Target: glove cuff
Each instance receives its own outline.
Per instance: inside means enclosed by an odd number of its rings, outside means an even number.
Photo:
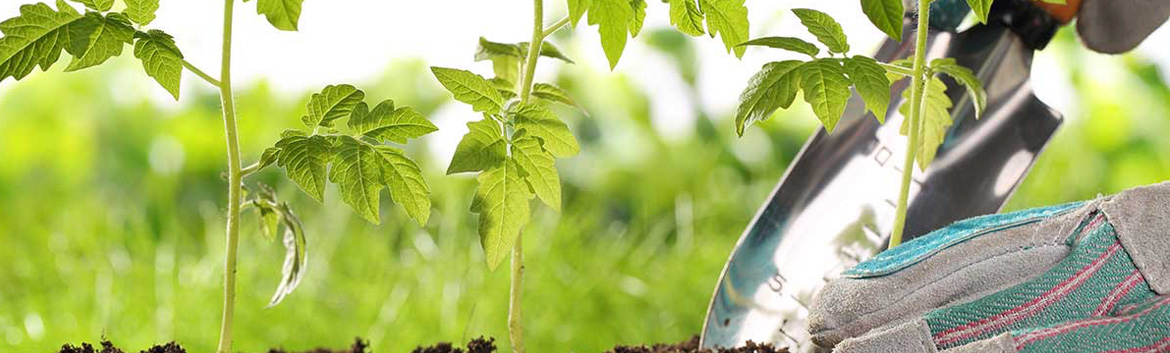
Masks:
[[[1122,246],[1131,256],[1135,265],[1145,278],[1152,290],[1161,295],[1170,295],[1170,181],[1158,184],[1130,189],[1110,198],[1099,207],[1116,230]]]

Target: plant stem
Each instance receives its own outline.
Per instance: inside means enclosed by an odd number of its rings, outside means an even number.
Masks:
[[[543,0],[534,0],[534,12],[533,31],[531,41],[529,46],[522,78],[520,99],[522,104],[527,103],[532,89],[532,82],[544,37],[543,22]]]
[[[913,69],[891,64],[878,62],[879,65],[886,69],[886,71],[891,73],[898,74],[904,76],[913,76]]]
[[[509,330],[511,345],[513,353],[524,353],[525,351],[523,340],[522,307],[522,286],[524,270],[522,246],[522,236],[518,235],[513,248],[513,252],[511,262],[511,280],[509,310]]]
[[[896,247],[901,243],[904,231],[907,213],[909,192],[912,180],[914,163],[918,150],[922,110],[921,106],[928,81],[926,75],[926,50],[929,21],[929,7],[932,0],[918,0],[918,24],[914,57],[911,98],[908,104],[912,104],[910,111],[909,139],[907,144],[905,160],[903,165],[901,187],[896,212],[896,216],[892,235],[889,242],[888,248]]]
[[[569,24],[570,19],[569,17],[565,17],[552,25],[546,28],[542,32],[542,37],[547,37],[551,35],[568,24]]]
[[[201,78],[214,86],[218,87],[222,84],[220,81],[214,78],[184,59],[181,62],[184,67]]]
[[[240,170],[241,178],[247,176],[260,170],[260,164],[261,163],[257,162],[245,167]]]
[[[228,157],[228,212],[226,224],[226,239],[224,281],[224,301],[218,353],[230,353],[232,344],[232,333],[234,314],[237,254],[241,203],[241,184],[242,180],[240,151],[239,146],[233,94],[231,83],[231,43],[234,0],[225,0],[224,10],[220,84],[220,91]]]

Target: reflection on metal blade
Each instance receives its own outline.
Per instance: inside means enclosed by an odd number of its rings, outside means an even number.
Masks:
[[[793,346],[796,352],[814,351],[806,330],[807,307],[816,291],[846,268],[883,250],[892,229],[906,139],[898,131],[903,118],[895,112],[908,81],[896,85],[889,119],[883,126],[866,113],[862,102],[855,97],[833,136],[819,130],[808,142],[739,241],[715,289],[700,344],[705,347],[738,346],[749,340]],[[1029,81],[1032,53],[1010,30],[995,24],[975,27],[962,33],[932,32],[928,51],[932,57],[949,56],[975,72],[987,89],[989,105],[982,118],[977,121],[964,88],[946,78],[956,121],[933,163],[924,173],[915,169],[906,233],[907,240],[961,219],[997,212],[1013,192],[1061,122],[1061,117],[1034,97]],[[909,56],[914,40],[909,37],[900,44],[888,40],[876,56],[884,62]]]

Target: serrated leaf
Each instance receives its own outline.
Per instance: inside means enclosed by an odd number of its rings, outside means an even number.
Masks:
[[[588,25],[598,25],[603,50],[606,55],[611,69],[615,68],[623,52],[627,42],[630,23],[634,20],[634,10],[630,5],[629,0],[592,0],[588,12]]]
[[[43,3],[21,6],[19,16],[0,22],[0,30],[4,35],[0,40],[0,81],[10,76],[18,80],[24,78],[38,65],[45,71],[59,59],[62,50],[70,45],[69,26],[83,17],[63,1],[57,0],[58,11]]]
[[[586,11],[591,5],[592,0],[567,0],[567,6],[569,14],[570,20],[570,24],[576,28],[577,24],[586,12]]]
[[[504,103],[501,95],[485,78],[469,71],[456,69],[437,67],[430,68],[434,75],[447,90],[452,93],[455,99],[471,106],[474,111],[489,114],[496,114],[500,112]]]
[[[565,55],[560,49],[550,42],[544,41],[541,46],[539,54],[540,56],[557,59],[571,64],[576,63]],[[528,42],[522,42],[515,44],[522,54],[518,58],[522,59],[526,57],[528,48]]]
[[[523,57],[526,53],[522,51],[518,45],[509,44],[490,41],[483,37],[480,37],[476,52],[474,59],[477,61],[489,60],[494,57],[503,56],[507,56],[517,58]]]
[[[987,100],[986,93],[981,83],[971,70],[958,64],[953,58],[943,58],[933,60],[930,66],[932,71],[944,73],[966,87],[971,98],[975,111],[976,118],[981,117],[987,105]]]
[[[478,178],[479,184],[472,205],[471,211],[480,214],[478,228],[489,269],[493,270],[508,257],[514,243],[530,216],[529,201],[532,197],[527,184],[524,182],[519,165],[513,159],[508,159],[501,165],[480,174]]]
[[[736,45],[748,40],[750,27],[747,15],[748,11],[744,4],[744,0],[700,0],[702,12],[706,15],[709,35],[713,38],[719,34],[728,52],[734,51],[737,57],[742,57],[747,49]]]
[[[630,23],[629,32],[631,37],[637,37],[641,30],[645,20],[647,3],[643,0],[630,0],[630,5],[634,12],[632,21]]]
[[[578,108],[583,110],[567,92],[556,86],[550,84],[540,83],[536,83],[533,88],[532,95],[542,99],[561,103]]]
[[[177,100],[179,99],[181,78],[183,68],[182,64],[183,56],[181,52],[170,35],[158,30],[150,30],[146,32],[137,32],[134,53],[135,57],[140,60],[146,73],[153,78]]]
[[[924,103],[921,107],[921,126],[919,142],[917,149],[916,160],[920,169],[924,170],[932,162],[939,147],[944,141],[948,128],[954,123],[949,111],[953,104],[945,92],[947,86],[937,77],[932,77],[924,93],[925,97]],[[901,135],[909,135],[909,128],[911,103],[910,97],[912,93],[912,89],[907,89],[902,93],[906,103],[902,105],[899,111],[905,118],[901,128]]]
[[[827,14],[820,11],[809,9],[792,9],[793,13],[800,19],[802,24],[823,44],[832,52],[837,53],[847,53],[849,49],[846,36],[840,24]]]
[[[310,137],[293,133],[288,133],[274,145],[281,150],[276,162],[279,167],[285,168],[288,178],[296,183],[308,194],[322,203],[326,178],[326,167],[332,158],[331,145],[323,136],[316,135]]]
[[[542,147],[542,142],[537,138],[526,134],[526,130],[519,130],[514,137],[511,152],[512,157],[523,170],[525,175],[524,179],[528,182],[532,189],[540,200],[558,212],[561,210],[561,188],[559,174],[555,166],[555,157]]]
[[[967,0],[968,4],[975,16],[979,22],[985,24],[988,22],[988,18],[991,7],[993,0]]]
[[[286,254],[282,268],[282,279],[267,307],[271,308],[278,304],[298,287],[306,272],[307,266],[307,242],[301,221],[286,204],[282,203],[276,208],[285,227],[285,231],[282,242],[286,250]]]
[[[788,37],[763,37],[739,44],[741,46],[763,46],[786,50],[811,56],[815,59],[816,55],[819,54],[820,49],[813,44],[798,38]]]
[[[71,0],[73,1],[82,4],[87,8],[95,10],[101,12],[105,12],[110,10],[114,4],[114,0]]]
[[[861,0],[861,6],[863,11],[872,23],[880,30],[896,41],[901,42],[902,38],[904,9],[903,0]]]
[[[844,61],[845,71],[867,107],[880,122],[884,123],[888,111],[890,98],[890,83],[886,75],[886,70],[882,67],[872,58],[861,56],[854,56]]]
[[[159,7],[159,0],[124,0],[126,7],[124,13],[134,22],[142,26],[145,26],[152,22],[156,17],[155,13]]]
[[[382,165],[383,183],[387,186],[394,202],[400,206],[421,226],[425,226],[429,218],[431,204],[429,187],[423,178],[421,168],[400,150],[389,146],[376,146],[377,151],[382,155]]]
[[[469,131],[458,144],[446,174],[481,171],[493,168],[500,165],[507,156],[506,143],[503,139],[502,131],[498,123],[490,118],[484,118],[483,120],[467,123]]]
[[[82,18],[70,24],[69,29],[70,44],[66,49],[74,58],[65,71],[69,72],[100,65],[110,58],[121,55],[124,44],[131,44],[135,31],[128,18],[120,13],[111,13],[105,16],[90,11]]]
[[[777,109],[785,109],[791,106],[800,88],[799,84],[801,75],[797,69],[805,63],[795,60],[772,62],[764,65],[761,70],[752,77],[744,91],[740,96],[740,102],[736,116],[736,130],[738,135],[742,136],[747,126],[766,119]]]
[[[308,127],[315,130],[318,126],[327,127],[333,127],[332,121],[350,115],[355,107],[365,98],[364,92],[348,84],[326,86],[321,92],[312,95],[307,106],[308,114],[302,117],[302,122]]]
[[[576,155],[580,150],[579,144],[567,125],[558,118],[556,114],[546,107],[538,104],[529,104],[521,107],[515,112],[514,122],[517,130],[523,129],[533,136],[537,137],[544,141],[544,148],[557,157],[566,157]]]
[[[414,109],[407,107],[395,108],[393,100],[385,100],[370,110],[364,102],[357,105],[354,109],[348,122],[348,126],[355,136],[363,136],[375,139],[381,142],[390,141],[401,144],[406,144],[408,139],[417,138],[436,131],[437,127]]]
[[[258,0],[257,5],[257,13],[265,16],[269,23],[279,30],[294,31],[298,30],[298,23],[302,8],[302,4],[303,0]]]
[[[841,65],[835,59],[819,59],[800,66],[799,71],[801,75],[800,84],[805,100],[811,105],[815,115],[820,119],[827,132],[831,133],[844,113],[846,104],[851,94],[849,88],[850,84]]]
[[[379,209],[379,193],[384,184],[382,169],[384,157],[371,145],[352,137],[344,136],[339,138],[332,161],[332,167],[329,172],[329,180],[337,184],[343,201],[348,204],[360,215],[371,223],[380,224]]]
[[[670,19],[670,23],[677,28],[680,32],[693,36],[700,36],[706,34],[704,27],[704,23],[705,15],[699,8],[695,0],[670,0],[670,7],[669,11]]]

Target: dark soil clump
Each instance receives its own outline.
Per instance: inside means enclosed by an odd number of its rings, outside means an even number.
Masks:
[[[100,343],[102,347],[97,349],[88,343],[82,343],[80,347],[74,346],[70,344],[66,344],[62,346],[58,353],[126,353],[121,349],[117,348],[114,344],[107,340],[103,339]],[[141,353],[186,353],[185,349],[172,341],[164,345],[155,345],[146,350],[139,351]]]
[[[371,353],[368,343],[364,341],[359,337],[356,337],[353,344],[347,349],[338,349],[338,350],[323,348],[316,348],[298,353]],[[297,353],[292,351],[287,351],[283,349],[271,349],[266,352],[269,353]],[[147,352],[151,353],[155,352]]]
[[[721,349],[715,350],[699,348],[699,337],[695,336],[688,340],[674,344],[655,344],[651,346],[618,346],[605,353],[788,353],[788,348],[776,348],[769,344],[758,344],[749,341],[744,347],[728,349]]]
[[[466,349],[455,347],[452,344],[444,342],[428,347],[419,347],[413,350],[412,353],[491,353],[496,351],[495,338],[489,338],[485,340],[482,336],[471,341],[466,345]]]

